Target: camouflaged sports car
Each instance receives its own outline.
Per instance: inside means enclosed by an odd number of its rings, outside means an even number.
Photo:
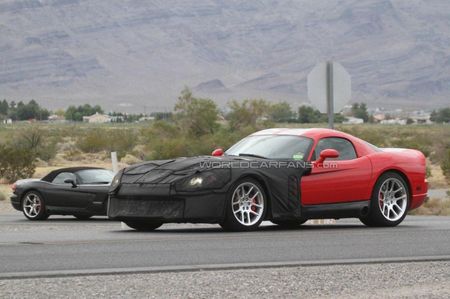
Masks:
[[[394,226],[402,222],[408,211],[421,205],[427,194],[427,183],[425,177],[425,157],[420,151],[407,149],[381,149],[349,134],[327,129],[269,129],[257,132],[241,140],[225,152],[218,149],[210,156],[151,161],[125,168],[116,175],[111,185],[108,210],[108,216],[112,219],[124,221],[129,226],[138,230],[152,230],[168,222],[195,222],[218,223],[227,230],[252,230],[257,228],[264,219],[283,226],[295,227],[309,219],[357,217],[365,224],[371,226]]]

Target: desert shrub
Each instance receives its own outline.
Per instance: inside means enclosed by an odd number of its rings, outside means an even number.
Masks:
[[[69,148],[63,152],[62,157],[66,160],[71,161],[75,161],[80,160],[81,157],[83,153],[77,148]]]
[[[133,130],[126,130],[112,129],[108,130],[99,128],[86,132],[83,136],[78,137],[76,144],[79,149],[86,153],[95,153],[103,151],[116,151],[119,159],[126,155],[130,151],[133,149],[137,142],[137,137]]]
[[[411,127],[401,126],[390,126],[386,125],[382,126],[373,125],[361,126],[343,126],[338,126],[338,129],[345,132],[360,138],[379,147],[394,147],[414,149],[420,150],[427,157],[431,155],[437,146],[436,145],[440,140],[433,134],[416,126]]]
[[[33,153],[34,156],[39,158],[44,161],[48,161],[53,158],[54,158],[57,152],[57,143],[59,138],[56,136],[52,136],[49,131],[43,129],[38,126],[34,126],[32,127],[28,127],[20,130],[12,140],[15,147],[22,148],[29,151]]]
[[[360,126],[339,126],[337,129],[352,135],[366,141],[379,147],[386,147],[388,146],[387,141],[387,137],[386,139],[387,134],[385,131],[380,129],[376,130],[371,130],[366,127]]]
[[[109,143],[108,137],[103,130],[101,130],[95,129],[78,138],[76,144],[78,148],[84,152],[88,153],[92,153],[99,152],[105,149],[106,148],[110,148],[111,146]]]
[[[185,87],[175,106],[175,117],[180,126],[180,130],[184,131],[188,134],[194,136],[201,136],[201,135],[213,133],[218,126],[217,122],[218,114],[218,108],[216,104],[212,99],[193,98],[192,92],[187,88]]]
[[[36,166],[35,163],[35,156],[33,152],[28,149],[24,148],[20,148],[9,145],[0,145],[0,177],[5,179],[11,182],[18,179],[30,177],[34,174]]]
[[[232,129],[226,126],[221,126],[213,133],[195,137],[184,134],[183,131],[179,130],[176,124],[163,121],[156,121],[152,126],[142,129],[141,133],[142,137],[141,143],[145,144],[145,160],[160,159],[167,159],[182,156],[210,155],[215,148],[222,148],[226,149],[244,137],[258,130],[272,126],[272,125],[265,122],[243,127],[239,129]]]
[[[259,100],[254,99],[252,100],[245,100],[241,102],[235,101],[231,101],[229,104],[230,111],[226,116],[230,126],[231,130],[238,130],[242,128],[247,127],[256,126],[258,120],[267,114],[270,106],[269,103],[261,99]]]
[[[426,178],[428,178],[432,177],[432,173],[431,168],[427,163],[426,168]]]
[[[418,137],[414,136],[413,137],[403,138],[404,139],[393,138],[391,141],[391,146],[394,147],[405,148],[412,149],[416,149],[420,151],[427,157],[430,155],[430,151],[429,144],[427,143],[421,142],[415,138],[417,138]]]
[[[441,163],[441,168],[446,178],[450,181],[450,149],[447,149],[447,153],[442,162]]]
[[[143,161],[141,160],[135,156],[130,154],[126,154],[120,161],[129,165],[135,164],[141,162]]]
[[[171,158],[175,156],[184,156],[185,141],[183,135],[174,123],[163,121],[155,121],[152,125],[141,130],[141,141],[144,145],[145,157],[146,160],[163,159]]]
[[[450,200],[433,198],[428,200],[423,204],[423,205],[416,209],[411,212],[411,214],[416,215],[430,215],[449,216],[450,214]]]

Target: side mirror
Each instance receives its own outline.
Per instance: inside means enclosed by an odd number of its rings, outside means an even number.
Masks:
[[[319,159],[315,162],[320,163],[322,163],[326,160],[324,159],[335,158],[339,157],[339,153],[337,150],[333,149],[326,149],[322,151],[321,151]]]
[[[218,156],[223,156],[224,154],[224,153],[223,149],[219,148],[218,148],[214,150],[211,155],[213,156],[220,157]]]
[[[78,187],[77,186],[74,180],[69,178],[68,178],[64,180],[64,183],[69,184],[73,185],[72,186],[72,188]]]

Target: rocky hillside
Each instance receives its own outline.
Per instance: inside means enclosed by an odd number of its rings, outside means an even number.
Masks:
[[[52,108],[63,107],[73,103],[99,103],[112,110],[161,110],[170,108],[185,85],[192,87],[199,94],[215,98],[223,105],[231,98],[262,97],[271,100],[287,100],[295,105],[307,101],[305,76],[317,62],[329,59],[340,61],[352,75],[353,91],[352,101],[363,101],[373,106],[433,108],[450,104],[450,2],[446,0],[436,1],[415,0],[391,1],[387,0],[247,1],[207,0],[195,1],[127,0],[5,0],[0,2],[0,97],[14,100],[34,98]]]

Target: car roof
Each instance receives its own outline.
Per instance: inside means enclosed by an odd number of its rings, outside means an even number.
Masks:
[[[376,151],[376,147],[372,146],[368,143],[363,140],[349,134],[340,131],[324,128],[272,128],[270,129],[262,130],[251,134],[251,136],[260,135],[283,135],[302,136],[310,138],[317,142],[319,139],[329,137],[339,137],[344,138],[350,140],[353,144],[358,155],[359,156],[364,156],[373,152]]]
[[[74,173],[82,170],[97,169],[103,169],[105,168],[95,167],[81,166],[83,167],[72,167],[62,168],[55,170],[52,171],[45,176],[41,179],[43,181],[52,182],[55,177],[61,173],[65,172],[69,172]]]
[[[303,136],[315,139],[327,136],[333,136],[349,138],[354,137],[350,135],[336,130],[324,128],[270,128],[272,129],[267,129],[256,132],[251,135],[288,135]]]

